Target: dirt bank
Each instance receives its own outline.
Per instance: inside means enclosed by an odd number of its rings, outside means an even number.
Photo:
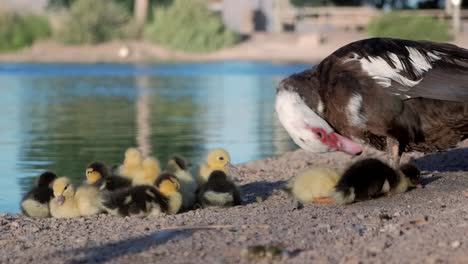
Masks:
[[[326,42],[322,45],[318,44],[318,34],[298,36],[293,34],[271,35],[257,34],[250,39],[238,45],[206,54],[194,54],[172,50],[156,45],[141,41],[130,41],[126,42],[118,41],[94,45],[85,45],[75,46],[65,45],[52,41],[39,42],[30,47],[16,52],[0,54],[0,62],[52,62],[81,63],[114,62],[148,63],[166,61],[215,61],[238,60],[284,62],[297,62],[316,63],[341,46],[351,41],[367,37],[363,34],[351,33],[336,33],[325,36]],[[119,56],[119,52],[123,52],[122,48],[128,48],[128,56],[124,57]]]
[[[243,175],[240,179],[246,205],[225,209],[200,209],[172,216],[145,218],[118,218],[105,215],[67,220],[51,219],[35,220],[20,216],[2,215],[0,219],[0,263],[83,263],[101,261],[116,263],[230,263],[247,262],[241,255],[242,248],[252,245],[281,242],[284,246],[283,263],[466,263],[468,256],[468,175],[461,171],[467,169],[468,149],[456,149],[451,151],[428,156],[414,155],[416,164],[426,171],[424,178],[427,188],[414,190],[404,194],[345,206],[325,205],[306,205],[302,208],[289,197],[278,189],[282,182],[304,168],[320,164],[342,168],[350,161],[349,157],[339,154],[318,155],[297,151],[240,166]],[[170,232],[160,229],[175,226],[199,226],[204,225],[233,225],[227,228],[222,226],[218,229]]]

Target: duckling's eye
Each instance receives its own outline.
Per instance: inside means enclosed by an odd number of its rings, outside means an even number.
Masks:
[[[67,189],[69,185],[65,186],[64,190],[68,190]]]
[[[224,157],[220,156],[222,157],[218,157],[219,160],[224,160]]]

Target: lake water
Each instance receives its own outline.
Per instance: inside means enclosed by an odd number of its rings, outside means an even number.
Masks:
[[[45,170],[53,170],[60,176],[68,176],[78,182],[84,179],[84,170],[88,163],[97,160],[104,161],[110,165],[121,162],[126,148],[136,146],[158,158],[164,164],[169,156],[176,153],[186,157],[195,167],[203,158],[209,148],[224,147],[231,153],[234,164],[241,163],[283,153],[296,148],[278,122],[274,112],[275,87],[280,79],[290,74],[304,70],[311,66],[242,62],[218,63],[137,65],[125,64],[0,64],[0,103],[2,110],[0,117],[0,167],[2,171],[0,178],[0,212],[19,212],[19,202],[22,196],[32,185],[36,176]]]

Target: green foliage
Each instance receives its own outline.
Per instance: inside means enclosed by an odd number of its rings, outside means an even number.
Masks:
[[[220,17],[207,8],[206,2],[198,0],[174,0],[173,4],[167,7],[161,7],[156,9],[154,21],[145,28],[145,38],[151,41],[176,49],[194,52],[206,52],[216,50],[234,44],[237,40],[237,35],[225,27]]]
[[[404,15],[396,13],[389,13],[391,14],[381,16],[371,21],[368,27],[368,33],[374,37],[387,37],[409,39],[415,40],[446,41],[452,40],[449,31],[449,26],[445,23],[430,17]]]
[[[27,15],[21,16],[15,13],[4,11],[0,11],[0,51],[7,51],[16,50],[31,45],[34,41],[45,38],[50,37],[50,30],[47,18],[39,16]]]
[[[101,0],[97,1],[93,0],[77,0],[72,3],[69,15],[64,19],[62,27],[57,31],[57,38],[64,43],[73,44],[82,44],[86,43],[90,44],[104,42],[116,38],[122,37],[123,33],[123,29],[130,20],[130,14],[124,7],[117,4],[111,0]]]

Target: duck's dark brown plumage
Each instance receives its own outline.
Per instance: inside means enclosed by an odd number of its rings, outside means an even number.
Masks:
[[[326,58],[314,68],[291,76],[283,80],[278,87],[278,91],[287,90],[298,93],[306,105],[322,117],[338,133],[349,138],[359,139],[380,150],[386,149],[387,137],[395,139],[399,144],[400,152],[414,150],[428,152],[443,150],[453,147],[468,136],[468,50],[450,44],[379,38],[358,41],[344,46]],[[351,97],[357,94],[361,96],[362,100],[358,115],[365,117],[365,125],[356,125],[349,121],[346,107]],[[317,111],[319,103],[323,103],[322,111]],[[393,74],[393,78],[385,78],[386,74]]]

